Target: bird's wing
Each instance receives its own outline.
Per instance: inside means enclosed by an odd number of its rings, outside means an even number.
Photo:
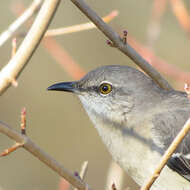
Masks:
[[[173,154],[171,158],[169,160],[167,164],[169,168],[170,168],[175,171],[181,175],[189,181],[190,181],[190,159],[185,156],[181,154]]]
[[[163,150],[165,151],[169,146],[177,135],[189,117],[190,116],[190,112],[187,108],[186,110],[182,109],[177,109],[173,110],[164,111],[161,113],[155,114],[152,121],[153,123],[152,135],[155,142],[158,146],[162,146]],[[188,134],[183,140],[173,155],[170,159],[167,164],[170,168],[184,177],[188,180],[190,181],[190,134]]]

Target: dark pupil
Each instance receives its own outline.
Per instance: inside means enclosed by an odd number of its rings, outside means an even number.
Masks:
[[[102,89],[105,93],[108,89],[108,86],[103,86]]]

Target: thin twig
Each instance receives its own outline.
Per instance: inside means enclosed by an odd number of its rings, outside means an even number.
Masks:
[[[21,134],[26,135],[26,108],[23,108],[21,112]]]
[[[17,40],[18,39],[14,38],[12,40],[12,45],[11,58],[13,58],[16,53],[17,45]]]
[[[133,49],[129,44],[124,44],[122,40],[117,33],[113,31],[111,27],[104,22],[103,21],[96,13],[96,12],[91,9],[83,0],[71,0],[98,28],[115,44],[118,49],[130,58],[144,71],[156,82],[163,88],[169,90],[173,89],[172,88],[168,82],[153,68],[150,64]]]
[[[43,38],[41,44],[47,51],[55,60],[56,62],[60,64],[69,75],[76,80],[77,80],[84,76],[86,73],[81,67],[80,65],[76,63],[76,62],[69,54],[54,38],[50,36]],[[19,13],[19,12],[23,10],[24,10],[24,8],[23,4],[20,4],[19,6],[21,10],[18,12],[18,11],[13,10],[13,11],[17,16]],[[111,16],[112,15],[108,15],[106,18],[106,21],[109,21],[109,16]]]
[[[49,155],[45,152],[39,147],[28,137],[27,136],[20,133],[19,133],[12,128],[10,127],[6,124],[0,121],[0,133],[2,133],[6,135],[17,142],[17,143],[22,144],[22,147],[28,151],[40,160],[50,168],[60,175],[60,176],[64,178],[75,187],[80,190],[92,190],[89,186],[77,177],[75,176],[67,170],[59,163]]]
[[[32,4],[27,8],[25,12],[10,25],[6,31],[5,31],[1,34],[0,35],[0,46],[1,46],[12,36],[13,36],[17,29],[29,19],[35,12],[40,6],[42,4],[43,0],[33,0]]]
[[[91,22],[87,22],[89,23],[80,24],[67,27],[60,28],[54,29],[50,29],[45,33],[45,37],[51,36],[55,36],[71,33],[87,30],[92,29],[97,27]],[[118,16],[118,12],[119,11],[115,10],[113,11],[106,16],[102,18],[104,22],[109,22],[114,18],[117,16]]]
[[[0,93],[2,94],[4,90],[10,86],[11,82],[15,80],[17,78],[28,62],[36,49],[38,46],[47,28],[48,27],[59,4],[60,0],[56,0],[52,1],[53,0],[45,0],[40,10],[38,15],[35,20],[30,30],[21,45],[17,51],[15,55],[3,69],[1,70],[0,75]]]
[[[88,167],[88,161],[84,161],[81,167],[81,169],[78,177],[80,178],[78,179],[84,180],[84,179],[86,176],[87,171]],[[74,188],[74,190],[77,190],[77,188]]]
[[[67,34],[83,31],[96,28],[96,26],[91,22],[89,22],[87,23],[74,25],[66,27],[57,28],[55,29],[51,29],[47,30],[44,36],[45,37],[53,36],[57,36]],[[116,10],[114,10],[106,16],[102,18],[104,22],[108,23],[109,22],[115,18],[117,15],[118,17],[118,11]],[[15,36],[23,36],[21,37],[25,36],[25,33],[20,33],[22,34],[18,34]]]
[[[88,161],[84,161],[81,167],[80,173],[79,174],[81,179],[84,179],[86,176],[88,168]]]
[[[188,133],[190,130],[190,117],[186,122],[184,126],[173,141],[167,150],[162,157],[161,161],[160,162],[156,168],[154,172],[150,177],[147,182],[144,186],[142,186],[140,190],[149,190],[151,186],[152,186],[155,181],[159,176],[162,170],[176,149],[183,139]]]
[[[26,110],[24,107],[21,112],[21,126],[20,124],[21,133],[22,135],[26,135]],[[16,151],[16,150],[24,145],[24,143],[16,142],[13,146],[3,151],[0,155],[1,156],[6,156],[12,152]]]
[[[0,155],[0,158],[2,156],[6,156],[15,151],[19,148],[23,146],[23,143],[16,143],[11,147],[9,148],[4,150]]]
[[[26,110],[24,107],[21,112],[21,126],[20,124],[21,133],[22,135],[26,135]],[[0,155],[1,156],[6,156],[12,152],[16,151],[16,150],[24,145],[23,143],[16,142],[13,146],[3,151]]]
[[[16,38],[14,38],[13,37],[12,42],[11,46],[12,44],[11,58],[13,58],[15,56],[17,47],[17,42]],[[19,86],[18,85],[18,81],[17,83],[16,79],[12,79],[11,84],[15,87]]]
[[[181,0],[170,0],[170,2],[173,12],[177,19],[180,25],[189,36],[190,34],[190,18],[189,14],[187,10],[187,8],[185,8],[185,5],[183,1]]]

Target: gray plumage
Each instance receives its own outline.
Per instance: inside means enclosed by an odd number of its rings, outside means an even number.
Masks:
[[[171,143],[190,116],[190,101],[185,93],[177,91],[167,91],[161,88],[150,78],[141,72],[133,68],[126,66],[113,65],[101,67],[88,73],[85,77],[78,81],[65,83],[60,83],[50,86],[48,90],[57,90],[73,92],[78,95],[84,107],[102,139],[115,161],[119,163],[130,176],[141,186],[151,174],[158,163],[162,155]],[[190,190],[190,133],[185,138],[176,151],[162,172],[159,178],[150,190]]]

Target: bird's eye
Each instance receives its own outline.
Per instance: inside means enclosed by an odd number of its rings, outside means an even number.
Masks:
[[[105,95],[111,92],[112,90],[112,85],[108,83],[102,83],[99,87],[99,92],[104,95]]]

